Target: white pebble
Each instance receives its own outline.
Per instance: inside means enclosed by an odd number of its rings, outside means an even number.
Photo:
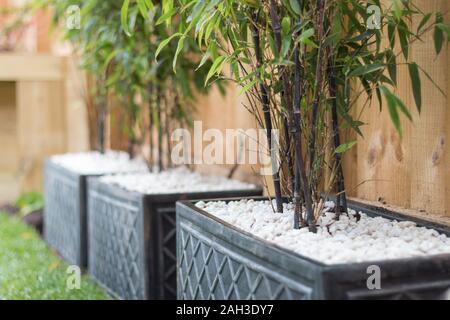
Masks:
[[[125,189],[146,194],[190,193],[197,192],[204,192],[249,189],[255,189],[255,185],[246,183],[239,181],[225,178],[220,176],[206,175],[191,171],[185,167],[178,167],[173,169],[157,172],[135,173],[120,174],[101,176],[100,181],[107,183],[117,185]],[[220,211],[226,205],[224,201],[213,204],[212,209]],[[206,205],[200,204],[204,209]],[[210,206],[207,210],[211,210]]]
[[[148,171],[147,164],[142,159],[138,158],[130,160],[127,153],[120,151],[108,151],[103,154],[96,151],[91,152],[69,153],[65,154],[51,156],[51,161],[70,170],[82,174],[93,174],[116,173],[129,172]]]
[[[439,254],[450,253],[450,238],[443,234],[439,234],[436,230],[419,227],[412,221],[397,221],[379,217],[372,218],[360,211],[361,219],[357,222],[353,216],[356,211],[350,210],[350,218],[343,214],[338,221],[334,221],[334,213],[329,210],[334,207],[334,203],[325,202],[323,213],[319,220],[317,233],[310,233],[306,227],[299,230],[293,230],[293,204],[284,204],[284,213],[274,213],[269,201],[243,200],[226,203],[222,201],[201,203],[197,204],[206,211],[234,225],[259,237],[313,259],[329,264],[359,262],[404,258]]]

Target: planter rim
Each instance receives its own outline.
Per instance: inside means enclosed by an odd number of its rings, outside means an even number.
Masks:
[[[441,254],[382,260],[374,260],[359,262],[355,262],[328,264],[293,251],[259,237],[251,233],[229,223],[202,209],[195,206],[195,203],[201,201],[224,201],[226,202],[244,200],[242,199],[266,201],[270,198],[263,196],[257,196],[255,197],[203,199],[195,200],[183,200],[177,201],[177,206],[191,209],[196,211],[209,219],[221,224],[225,227],[239,233],[245,237],[257,242],[272,249],[280,253],[289,255],[294,258],[305,260],[312,263],[321,268],[325,271],[351,267],[357,269],[372,265],[387,266],[391,264],[405,264],[416,263],[419,261],[427,261],[431,258],[435,260],[444,261],[450,261],[450,254]],[[353,200],[348,200],[349,207],[357,211],[362,211],[369,216],[380,216],[392,220],[400,219],[401,220],[408,220],[416,223],[420,227],[425,227],[433,229],[448,236],[450,235],[450,227],[443,225],[431,222],[418,218],[409,217],[407,215],[381,208],[383,212],[377,212],[378,207],[363,204]],[[333,196],[330,195],[326,198],[332,200]]]
[[[66,167],[54,161],[50,157],[45,159],[45,166],[49,166],[48,165],[52,166],[56,168],[60,171],[62,171],[68,174],[75,176],[94,177],[98,177],[102,176],[106,174],[114,174],[114,172],[100,173],[86,173],[78,172],[69,168]]]
[[[116,183],[108,183],[101,180],[99,175],[93,175],[88,179],[96,185],[98,185],[120,189],[122,191],[129,194],[133,194],[141,196],[146,200],[151,200],[157,202],[173,201],[174,198],[179,198],[181,194],[194,199],[209,199],[208,197],[214,197],[210,199],[216,199],[219,193],[224,195],[223,199],[219,198],[220,200],[227,199],[235,199],[233,197],[236,193],[240,193],[244,196],[253,197],[257,194],[262,194],[263,188],[257,185],[253,188],[243,189],[240,188],[223,190],[199,191],[190,192],[190,191],[179,192],[161,193],[146,193],[141,191],[133,190],[128,189]],[[191,200],[194,201],[201,201],[199,200]]]

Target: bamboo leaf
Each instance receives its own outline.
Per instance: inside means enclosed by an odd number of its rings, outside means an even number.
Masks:
[[[289,0],[289,3],[292,10],[295,14],[299,15],[301,14],[301,10],[300,5],[298,0]]]
[[[172,65],[173,69],[173,70],[176,74],[176,66],[179,54],[183,50],[185,41],[185,35],[181,36],[178,42],[177,47],[173,61]]]
[[[412,120],[412,117],[408,109],[401,99],[397,97],[397,96],[384,86],[379,86],[384,95],[386,99],[388,106],[389,113],[394,126],[399,134],[402,135],[402,132],[400,118],[398,112],[398,107],[402,113],[410,120]]]
[[[437,24],[439,24],[443,22],[443,18],[442,13],[438,12],[440,13],[436,13],[436,27],[435,25],[434,32],[434,38],[435,50],[438,55],[441,51],[443,46],[444,34],[441,28],[438,27]]]
[[[382,86],[380,88],[384,95],[386,99],[390,116],[395,128],[400,135],[402,135],[402,131],[400,121],[399,115],[397,109],[397,104],[395,99],[392,94],[386,87]]]
[[[387,65],[389,76],[396,86],[397,84],[397,69],[396,56],[392,50],[389,50],[387,53]]]
[[[154,5],[152,1],[150,0],[144,0],[145,4],[146,4],[147,8],[153,11],[154,9]]]
[[[401,28],[397,28],[398,33],[400,42],[401,49],[404,56],[406,60],[408,60],[409,52],[409,45],[408,36],[406,32],[407,28],[406,25]],[[403,22],[404,25],[404,23],[402,20],[401,23]]]
[[[367,65],[363,65],[358,67],[352,71],[348,74],[349,77],[360,76],[368,74],[382,69],[385,67],[383,64],[379,63],[375,63],[373,64]]]
[[[177,11],[177,9],[176,8],[172,8],[172,9],[167,12],[166,12],[161,16],[158,19],[155,24],[155,25],[159,25],[165,22],[169,21],[169,20]]]
[[[395,47],[395,39],[396,41],[395,34],[395,25],[393,23],[389,23],[388,26],[388,36],[391,49]]]
[[[103,65],[102,70],[102,74],[106,76],[106,75],[108,68],[109,65],[113,58],[117,55],[118,51],[119,50],[113,50],[107,57],[104,62]]]
[[[239,96],[240,95],[247,92],[249,90],[257,83],[257,81],[255,78],[254,80],[248,83],[243,87],[241,89],[239,92]]]
[[[351,141],[347,143],[344,143],[340,145],[335,149],[335,153],[343,153],[349,150],[350,149],[355,145],[356,145],[357,141],[355,140],[356,141]]]
[[[198,69],[202,67],[211,56],[210,52],[209,51],[205,53],[202,58],[199,64],[195,70],[197,71]]]
[[[121,8],[121,25],[126,35],[131,36],[131,33],[129,29],[128,20],[128,14],[129,4],[129,0],[125,0]]]
[[[399,98],[395,95],[393,95],[395,100],[396,100],[397,105],[400,109],[401,112],[411,121],[412,121],[412,117],[408,109],[401,99]]]
[[[163,40],[158,47],[155,53],[155,60],[158,57],[162,49],[167,46],[170,41],[174,38],[179,36],[183,34],[179,33],[175,33],[168,38]]]
[[[285,58],[290,48],[291,42],[291,36],[288,35],[283,37],[282,42],[281,53],[280,58],[283,59]]]
[[[417,29],[417,33],[421,33],[420,32],[422,29],[428,22],[432,16],[432,13],[429,13],[425,15],[422,19]]]
[[[282,20],[281,25],[282,23],[282,33],[284,36],[288,35],[290,30],[291,22],[289,17],[284,17]]]
[[[211,67],[206,77],[205,81],[205,85],[214,74],[216,74],[217,71],[222,63],[225,61],[226,57],[224,56],[220,56],[216,58]]]
[[[402,16],[402,5],[400,0],[392,0],[393,5],[394,9],[394,14],[397,20],[399,20]]]
[[[418,67],[416,63],[410,63],[408,64],[409,72],[412,84],[412,88],[416,106],[419,113],[421,112],[422,101],[421,92],[421,83],[419,71]]]
[[[145,0],[137,0],[138,8],[141,14],[144,18],[145,19],[149,19],[148,9]]]

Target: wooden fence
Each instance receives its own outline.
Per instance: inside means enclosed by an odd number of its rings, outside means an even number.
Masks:
[[[366,108],[361,120],[368,124],[361,129],[365,138],[357,137],[358,143],[344,156],[344,169],[346,180],[346,188],[351,196],[367,200],[380,202],[417,210],[423,215],[429,214],[450,215],[450,99],[439,92],[439,90],[422,74],[422,111],[420,116],[416,110],[407,68],[406,66],[398,69],[398,94],[409,108],[413,116],[413,122],[402,118],[403,136],[399,137],[392,124],[386,109],[380,111],[376,103]],[[204,121],[204,127],[237,128],[253,124],[251,117],[241,104],[242,100],[237,97],[237,90],[233,89],[228,91],[228,97],[224,99],[216,94],[205,98],[200,98],[198,119]],[[422,38],[425,41],[412,44],[410,51],[412,61],[416,62],[427,71],[440,88],[446,93],[450,92],[450,57],[448,48],[444,47],[440,55],[436,58],[432,31]],[[438,11],[447,12],[450,8],[450,0],[417,0],[415,1],[425,12]],[[251,174],[251,170],[247,167],[244,172]],[[359,104],[358,112],[364,103]],[[413,22],[416,26],[420,21]]]
[[[414,119],[412,123],[403,119],[403,137],[399,137],[392,126],[387,110],[379,111],[376,105],[370,106],[363,115],[362,121],[368,123],[363,129],[364,139],[358,137],[358,144],[345,155],[344,168],[346,179],[346,188],[350,195],[363,199],[383,202],[417,210],[421,214],[437,214],[450,216],[450,124],[450,111],[449,98],[441,94],[426,78],[422,76],[423,98],[422,112],[420,116],[415,110],[413,95],[406,69],[400,69],[398,76],[399,80],[398,93],[409,107]],[[209,96],[199,98],[197,119],[202,120],[204,129],[217,128],[222,130],[234,128],[255,128],[255,122],[242,105],[243,97],[238,96],[238,89],[230,88],[226,97],[222,97],[215,89]],[[420,42],[413,43],[411,50],[411,58],[424,68],[445,92],[450,92],[450,80],[449,51],[445,48],[439,57],[435,56],[431,32]],[[440,10],[446,13],[450,8],[450,0],[414,0],[425,11],[433,11]],[[236,172],[236,177],[254,181],[256,176],[250,166],[244,166]],[[201,166],[202,170],[217,172],[225,174],[231,167]],[[120,134],[111,127],[110,139],[112,147]],[[72,121],[68,121],[73,130],[87,125]],[[71,141],[87,141],[84,132],[80,139]]]

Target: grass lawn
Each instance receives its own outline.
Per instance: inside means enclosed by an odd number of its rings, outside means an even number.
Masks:
[[[68,299],[87,299],[89,300],[108,299],[108,296],[85,275],[82,276],[80,289],[66,289],[66,282],[69,275],[66,272],[68,265],[52,253],[34,229],[26,225],[16,218],[0,213],[0,299],[59,299],[63,300]]]

